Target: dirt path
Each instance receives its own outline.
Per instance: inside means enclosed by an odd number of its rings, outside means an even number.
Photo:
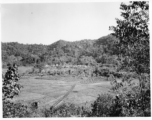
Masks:
[[[47,106],[47,107],[50,106],[51,107],[52,106],[55,107],[60,103],[72,92],[76,85],[75,83],[73,86],[72,84],[72,86],[67,92],[67,93],[62,96],[57,98],[57,99],[52,100],[42,105],[41,103],[40,107]],[[47,98],[48,100],[48,97]],[[51,105],[51,104],[52,104],[53,105]]]
[[[70,94],[76,85],[75,83],[68,92],[62,97],[51,106],[56,107],[57,105],[58,104]]]

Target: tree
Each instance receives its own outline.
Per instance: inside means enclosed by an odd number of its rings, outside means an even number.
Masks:
[[[11,99],[16,95],[18,95],[20,91],[21,85],[17,83],[19,79],[19,76],[17,72],[17,68],[16,64],[13,64],[13,66],[9,65],[8,64],[8,69],[5,75],[3,82],[2,93],[3,91],[3,100]]]
[[[133,85],[131,76],[127,75],[129,76],[123,78],[122,83],[127,81],[128,85],[126,87],[125,83],[122,88],[122,90],[118,91],[119,95],[120,95],[119,99],[120,99],[119,103],[122,102],[121,106],[126,109],[123,110],[127,116],[150,116],[151,112],[150,107],[150,74],[149,76],[150,70],[150,65],[149,44],[149,3],[145,1],[140,1],[138,2],[131,2],[127,4],[122,3],[120,8],[122,11],[121,15],[124,19],[116,19],[117,22],[117,26],[113,27],[110,28],[114,31],[113,35],[114,35],[119,39],[115,45],[116,51],[117,49],[116,54],[118,54],[124,68],[128,67],[131,70],[137,73],[138,81],[139,79],[139,84],[137,85]]]
[[[40,59],[38,55],[35,55],[31,54],[31,58],[32,57],[35,64],[36,64],[36,62]]]
[[[17,58],[13,55],[9,56],[8,57],[7,60],[8,58],[8,63],[12,64],[17,62]]]
[[[13,97],[19,94],[20,92],[20,88],[23,87],[19,84],[18,83],[19,78],[18,71],[16,64],[11,65],[10,63],[8,66],[8,69],[3,80],[2,95],[3,93],[3,116],[4,118],[21,117],[28,117],[29,113],[27,110],[27,106],[23,105],[20,103],[14,103],[9,100],[11,99],[15,98]]]
[[[79,63],[83,65],[96,65],[97,64],[95,60],[92,56],[81,56],[79,59]]]
[[[117,54],[119,54],[119,56],[123,58],[123,66],[131,68],[132,70],[139,74],[142,73],[149,73],[150,71],[150,64],[149,45],[149,3],[145,1],[141,1],[139,2],[130,2],[128,5],[123,3],[121,4],[120,9],[122,10],[121,15],[124,18],[122,19],[116,19],[117,25],[118,26],[113,26],[109,28],[114,31],[113,35],[117,37],[119,39],[115,45],[115,46],[117,49]]]
[[[41,73],[44,68],[45,64],[46,63],[38,62],[34,67],[34,68],[38,68],[39,69],[39,73]]]

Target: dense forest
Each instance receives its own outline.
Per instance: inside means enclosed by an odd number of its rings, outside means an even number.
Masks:
[[[60,40],[54,43],[49,45],[35,44],[29,45],[31,44],[21,44],[16,42],[2,43],[2,59],[3,67],[5,67],[7,63],[12,63],[16,62],[20,65],[25,65],[23,66],[31,65],[39,63],[45,63],[50,65],[55,64],[64,65],[62,64],[89,65],[94,65],[98,63],[107,64],[117,64],[117,57],[113,55],[114,49],[113,44],[118,40],[112,35],[108,35],[95,40],[84,40],[72,42],[64,41],[65,40]]]

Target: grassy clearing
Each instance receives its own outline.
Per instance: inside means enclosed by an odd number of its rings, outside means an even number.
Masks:
[[[19,82],[23,87],[19,96],[16,96],[13,101],[18,101],[23,103],[27,105],[30,104],[35,101],[39,102],[39,107],[47,107],[52,105],[57,101],[60,99],[68,92],[72,85],[76,85],[75,87],[70,93],[62,102],[65,103],[71,103],[79,105],[87,104],[92,102],[97,98],[99,94],[104,93],[108,93],[113,94],[110,90],[111,87],[110,82],[111,81],[107,81],[107,77],[90,77],[70,76],[63,76],[59,75],[55,76],[49,75],[40,76],[35,74],[36,75],[25,76],[21,77],[20,81]],[[18,68],[19,74],[20,74],[24,73],[32,68],[33,67],[20,67]],[[7,71],[4,68],[3,72]]]
[[[75,88],[71,91],[71,93],[62,101],[76,104],[84,104],[87,102],[89,103],[95,100],[98,95],[99,94],[104,93],[108,93],[110,88],[110,83],[107,81],[105,81],[105,78],[99,78],[91,79],[75,77],[68,77],[54,76],[49,78],[49,76],[40,77],[38,76],[28,76],[26,80],[26,78],[21,78],[19,82],[23,87],[21,90],[21,92],[18,96],[14,98],[14,101],[18,101],[22,102],[26,104],[30,104],[32,101],[36,101],[40,103],[39,104],[40,107],[49,106],[53,105],[56,101],[66,94],[73,84],[76,84]],[[25,68],[19,68],[24,70],[21,71],[27,71],[23,69]]]

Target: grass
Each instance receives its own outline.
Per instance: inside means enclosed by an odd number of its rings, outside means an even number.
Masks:
[[[96,78],[91,80],[90,78],[81,79],[81,78],[76,76],[74,77],[66,76],[68,77],[62,76],[64,77],[59,76],[55,76],[51,77],[47,76],[44,76],[44,79],[38,76],[26,76],[26,78],[22,77],[19,82],[23,87],[21,90],[21,92],[18,96],[14,98],[14,101],[20,101],[27,105],[31,103],[32,101],[36,101],[39,102],[39,107],[47,107],[52,105],[68,92],[72,85],[75,84],[77,85],[75,87],[66,98],[64,98],[63,102],[67,102],[76,104],[78,105],[83,104],[87,102],[90,103],[95,100],[98,95],[102,93],[108,93],[108,92],[110,88],[110,83],[107,81],[105,81],[105,78]],[[30,67],[26,68],[27,67],[20,67],[19,69],[20,73],[24,73],[26,70],[30,69]]]

